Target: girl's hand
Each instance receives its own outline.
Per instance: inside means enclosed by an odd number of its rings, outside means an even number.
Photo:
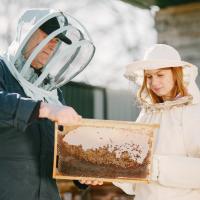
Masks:
[[[85,180],[80,180],[78,181],[82,184],[93,185],[93,186],[98,185],[103,185],[103,181],[97,180],[83,179]]]

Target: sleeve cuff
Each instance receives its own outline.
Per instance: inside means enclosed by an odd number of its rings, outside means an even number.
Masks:
[[[39,117],[40,105],[42,101],[38,101],[36,104],[34,109],[28,121],[28,123],[32,123],[31,122],[38,119]]]
[[[17,110],[15,115],[14,122],[14,126],[18,129],[25,131],[25,130],[29,124],[30,117],[31,117],[34,110],[35,109],[38,102],[35,101],[31,99],[27,98],[25,98],[21,97],[19,101]]]

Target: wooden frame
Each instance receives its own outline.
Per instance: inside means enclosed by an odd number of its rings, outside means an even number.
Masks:
[[[62,126],[63,129],[61,132],[59,129],[60,127],[56,122],[55,127],[55,136],[54,155],[53,174],[53,178],[58,179],[80,180],[84,179],[97,180],[101,180],[105,182],[146,182],[146,183],[150,181],[152,162],[152,155],[154,146],[155,136],[155,129],[159,127],[158,125],[154,124],[149,125],[132,122],[122,121],[102,120],[86,119],[82,119],[79,124],[67,124]],[[58,163],[61,162],[61,156],[60,152],[63,150],[60,150],[60,143],[58,137],[60,135],[65,136],[73,130],[80,128],[81,127],[90,127],[96,130],[103,128],[118,130],[122,131],[127,130],[132,132],[136,132],[140,131],[144,136],[144,138],[148,138],[148,153],[145,167],[141,167],[138,174],[134,172],[134,169],[130,168],[124,170],[127,175],[119,176],[120,172],[116,177],[110,177],[106,175],[100,176],[94,175],[87,175],[90,174],[89,168],[86,168],[85,172],[86,176],[83,169],[83,174],[79,175],[75,174],[66,174],[69,172],[64,172],[59,171]],[[93,169],[96,167],[99,168],[99,172],[101,172],[101,166],[95,165]],[[129,176],[129,171],[133,172],[133,175]],[[112,166],[108,171],[111,169],[112,171]],[[82,170],[82,168],[79,169]]]

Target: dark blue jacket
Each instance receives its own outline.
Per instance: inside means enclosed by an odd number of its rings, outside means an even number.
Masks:
[[[58,200],[60,199],[55,180],[52,179],[53,154],[54,136],[54,124],[50,121],[46,119],[31,120],[32,115],[37,106],[38,102],[31,99],[26,96],[21,86],[11,74],[2,60],[0,60],[0,200]]]

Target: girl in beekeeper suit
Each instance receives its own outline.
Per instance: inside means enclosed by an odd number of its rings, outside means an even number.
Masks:
[[[154,152],[153,161],[152,173],[151,177],[152,181],[148,184],[138,183],[140,184],[120,183],[113,183],[129,194],[135,194],[135,200],[200,200],[200,110],[200,93],[195,81],[197,74],[197,67],[190,63],[182,61],[178,52],[173,47],[163,44],[157,44],[147,50],[143,60],[134,62],[126,67],[125,77],[137,84],[141,87],[138,93],[138,99],[141,105],[142,110],[136,122],[143,123],[155,123],[160,125],[157,135]]]

